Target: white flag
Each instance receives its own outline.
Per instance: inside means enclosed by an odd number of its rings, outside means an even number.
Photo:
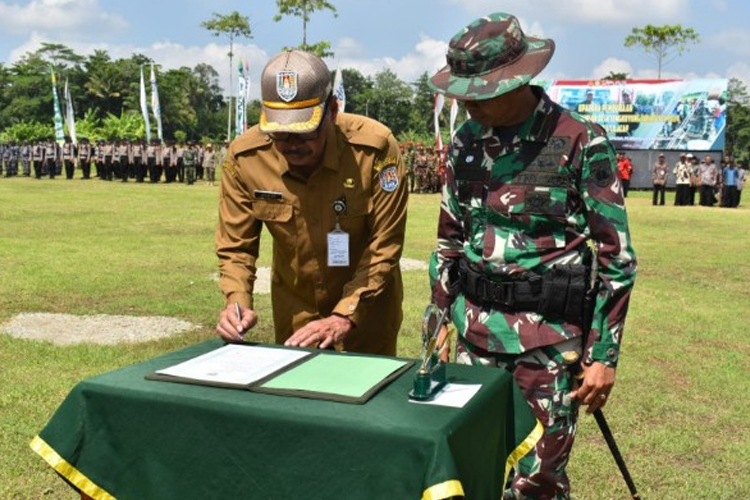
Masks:
[[[241,58],[238,61],[238,92],[236,102],[236,107],[235,116],[236,120],[235,129],[235,135],[238,136],[242,134],[245,129],[246,101],[245,101],[247,93],[246,85],[247,83],[244,74],[243,64]]]
[[[334,94],[338,102],[338,112],[344,112],[345,110],[346,99],[343,78],[340,68],[337,68],[334,80],[333,89],[334,87]]]
[[[442,150],[442,140],[440,132],[439,117],[444,105],[445,99],[444,95],[439,93],[435,93],[434,114],[434,127],[435,131],[436,143],[437,147]]]
[[[156,80],[153,63],[151,65],[150,81],[152,89],[151,101],[152,111],[155,117],[157,125],[157,135],[160,141],[163,141],[162,123],[158,92]]]
[[[249,102],[249,99],[251,82],[249,70],[249,61],[245,60],[245,78],[246,82],[245,89],[245,94],[244,98],[246,103]],[[243,127],[243,131],[247,131],[248,125],[247,113],[245,113]]]
[[[68,83],[68,79],[66,78],[64,89],[65,109],[65,119],[66,125],[73,144],[77,144],[76,127],[71,95],[69,89]]]
[[[458,107],[458,101],[454,98],[451,99],[450,118],[450,123],[449,127],[450,133],[451,142],[455,134],[455,125],[458,113],[459,108]]]
[[[141,66],[140,71],[140,105],[145,126],[146,136],[147,143],[150,143],[150,123],[147,102],[145,83],[143,70],[143,66]]]

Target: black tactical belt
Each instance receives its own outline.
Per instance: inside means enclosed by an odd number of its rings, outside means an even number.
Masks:
[[[556,265],[543,275],[528,273],[516,279],[495,280],[473,269],[467,261],[461,260],[459,264],[459,284],[461,291],[475,302],[509,312],[537,312],[549,320],[564,320],[571,323],[580,324],[582,320],[584,299],[588,280],[588,271],[584,265]]]
[[[491,279],[482,273],[473,270],[465,260],[461,260],[459,264],[459,282],[461,290],[472,298],[480,302],[500,306],[504,309],[523,311],[537,311],[540,303],[543,281],[541,276],[534,274],[518,280],[506,280],[498,281]]]

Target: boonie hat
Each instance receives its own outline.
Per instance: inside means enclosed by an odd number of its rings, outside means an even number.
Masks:
[[[493,13],[488,16],[477,19],[457,33],[450,41],[446,58],[448,64],[433,76],[429,83],[432,88],[448,96],[463,100],[486,100],[511,91],[527,83],[544,69],[554,53],[555,45],[553,40],[531,37],[524,34],[516,17],[506,13]]]
[[[262,103],[259,124],[263,133],[276,132],[305,133],[315,130],[323,117],[325,103],[332,89],[330,71],[322,59],[311,53],[298,50],[289,50],[276,55],[266,64],[261,77],[261,91]]]

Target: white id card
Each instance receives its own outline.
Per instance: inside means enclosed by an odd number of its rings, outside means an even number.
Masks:
[[[328,267],[346,267],[350,265],[349,246],[349,234],[346,232],[337,230],[328,233]]]

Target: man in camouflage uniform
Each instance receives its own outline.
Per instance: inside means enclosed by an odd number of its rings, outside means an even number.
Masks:
[[[187,145],[182,154],[182,161],[184,168],[185,181],[188,185],[192,185],[195,181],[196,177],[196,168],[198,160],[198,153],[194,141],[188,141]]]
[[[464,363],[504,368],[511,372],[544,430],[535,447],[515,465],[515,472],[504,499],[570,499],[569,484],[565,470],[575,435],[578,406],[584,403],[590,412],[604,406],[613,385],[630,293],[634,282],[636,261],[631,244],[620,182],[616,172],[615,151],[601,128],[553,103],[542,88],[528,84],[547,64],[554,50],[554,41],[525,36],[515,16],[499,12],[475,21],[450,40],[446,66],[430,79],[432,88],[461,101],[472,117],[458,130],[448,155],[438,231],[438,246],[431,262],[432,301],[447,311],[458,332],[457,361]],[[587,266],[594,267],[598,293],[591,301],[591,322],[586,321],[584,299],[589,281]],[[585,379],[577,388],[570,366],[581,358]],[[595,264],[590,263],[589,242],[598,250]],[[583,337],[585,326],[591,326],[585,343]]]
[[[429,193],[436,193],[440,192],[441,185],[440,170],[440,157],[441,153],[440,148],[437,144],[433,149],[433,150],[430,156],[429,171]]]
[[[427,191],[429,182],[429,159],[422,143],[418,142],[416,146],[416,150],[413,161],[413,168],[415,179],[415,188],[417,193],[422,193]]]
[[[403,154],[403,159],[406,169],[406,180],[408,191],[412,194],[415,190],[414,158],[415,156],[414,144],[411,140],[406,143]]]

